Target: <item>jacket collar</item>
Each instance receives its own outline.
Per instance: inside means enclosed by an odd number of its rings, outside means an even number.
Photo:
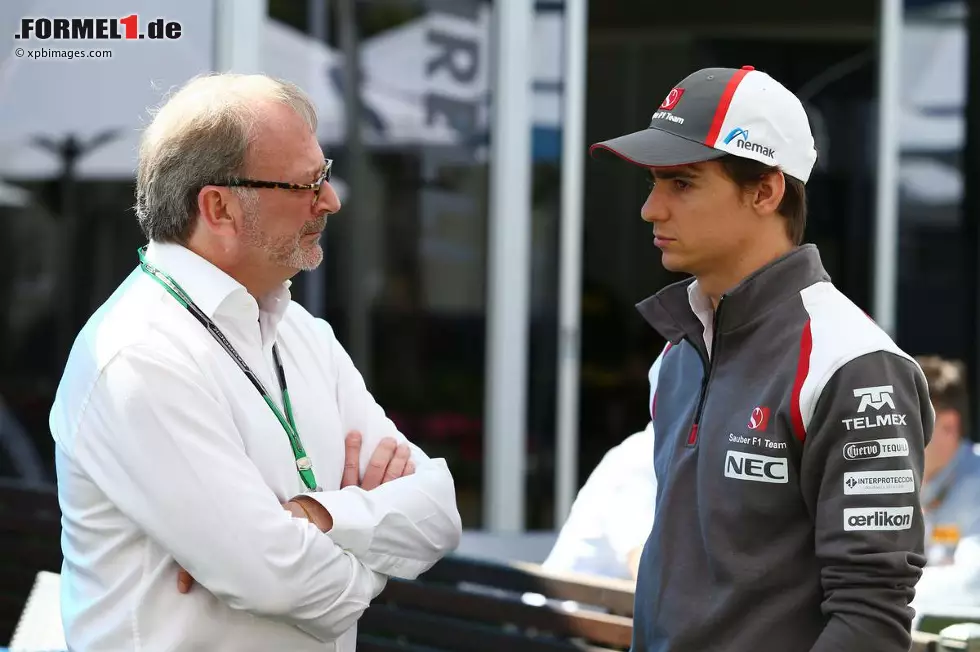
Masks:
[[[831,280],[823,266],[816,245],[808,244],[799,247],[755,271],[722,296],[723,315],[715,326],[717,335],[727,333],[746,325],[814,283]],[[703,327],[691,308],[688,288],[694,281],[693,277],[668,286],[656,294],[637,304],[638,311],[661,335],[675,344],[686,336],[693,342],[701,342],[701,331]]]

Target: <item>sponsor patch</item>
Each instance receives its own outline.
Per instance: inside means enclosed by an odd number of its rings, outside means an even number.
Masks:
[[[848,443],[843,446],[843,455],[845,459],[853,461],[879,458],[904,457],[909,455],[909,447],[905,438],[889,438],[884,439],[861,441]]]
[[[845,472],[843,482],[845,495],[872,495],[913,493],[915,488],[914,477],[912,470],[890,470],[886,471]]]
[[[788,483],[788,463],[786,458],[768,456],[742,452],[738,451],[728,450],[726,456],[724,473],[725,477],[743,480],[768,483],[776,483],[783,484]]]
[[[914,507],[909,506],[905,507],[877,507],[847,508],[843,510],[843,522],[845,531],[891,531],[906,530],[911,528]]]
[[[859,388],[853,390],[853,394],[855,398],[859,398],[858,413],[863,413],[869,406],[879,412],[886,404],[893,410],[897,409],[892,397],[894,390],[892,385],[887,385],[883,386]]]

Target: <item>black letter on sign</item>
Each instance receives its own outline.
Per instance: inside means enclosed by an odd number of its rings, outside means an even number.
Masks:
[[[463,39],[447,34],[432,31],[428,32],[428,41],[445,49],[439,56],[429,61],[427,65],[427,75],[431,76],[441,67],[447,67],[455,80],[462,82],[469,82],[473,80],[476,74],[478,61],[477,43],[472,40]],[[459,57],[455,56],[458,51],[464,59],[461,63]]]
[[[445,116],[448,120],[451,127],[465,136],[469,136],[475,131],[477,118],[477,105],[472,103],[432,94],[426,94],[427,124],[432,125],[437,115]]]

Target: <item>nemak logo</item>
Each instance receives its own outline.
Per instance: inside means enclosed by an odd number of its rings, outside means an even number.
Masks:
[[[724,476],[730,478],[759,482],[788,484],[788,463],[786,458],[780,458],[729,450],[726,455]]]
[[[749,140],[749,131],[740,127],[736,127],[730,131],[723,142],[729,144],[735,142],[736,147],[761,154],[769,158],[775,158],[775,149],[754,143]]]
[[[911,470],[891,470],[887,471],[849,472],[844,474],[844,494],[849,495],[875,495],[913,493],[914,489],[914,477]]]
[[[880,458],[909,456],[909,447],[907,441],[903,438],[891,438],[856,442],[846,444],[843,449],[845,459],[853,461]]]
[[[107,40],[130,39],[180,39],[182,30],[182,23],[159,18],[146,22],[146,32],[140,30],[140,17],[136,14],[123,17],[86,17],[80,18],[52,17],[25,17],[21,19],[20,30],[14,33],[14,39],[31,40]]]
[[[844,531],[889,531],[910,529],[914,509],[911,505],[907,507],[866,508],[847,508],[843,510]]]

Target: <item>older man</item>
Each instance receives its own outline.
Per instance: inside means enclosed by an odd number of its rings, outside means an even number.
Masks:
[[[140,264],[83,328],[72,349],[50,417],[64,520],[63,617],[68,646],[78,650],[354,651],[357,619],[391,576],[413,579],[458,544],[461,527],[451,475],[443,459],[431,459],[404,439],[376,402],[329,325],[290,300],[288,278],[321,264],[320,233],[341,204],[329,183],[331,168],[316,140],[316,114],[307,97],[295,87],[263,76],[226,75],[196,77],[159,110],[142,138],[137,181],[137,216],[150,244],[139,252]]]

